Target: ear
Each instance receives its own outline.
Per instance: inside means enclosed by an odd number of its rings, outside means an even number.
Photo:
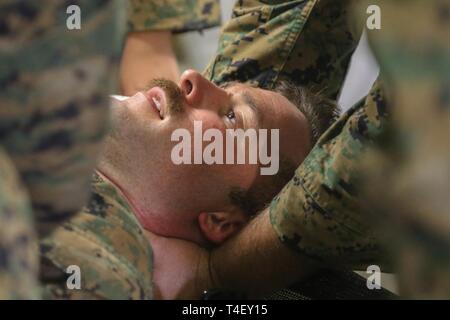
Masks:
[[[206,238],[210,241],[215,244],[221,244],[230,237],[238,232],[248,220],[244,214],[240,212],[204,212],[199,214],[198,218],[198,222],[201,230]]]

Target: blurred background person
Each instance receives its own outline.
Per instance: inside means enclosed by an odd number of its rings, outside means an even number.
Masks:
[[[1,188],[0,209],[0,298],[9,299],[39,298],[38,270],[39,254],[37,239],[45,236],[79,210],[88,200],[90,176],[94,167],[100,144],[108,126],[108,94],[114,90],[116,75],[114,71],[120,52],[119,21],[114,1],[79,0],[76,6],[69,6],[64,2],[54,0],[38,1],[15,1],[5,0],[0,3],[0,62],[1,66],[0,117]]]
[[[431,2],[422,0],[404,1],[361,1],[354,9],[363,24],[365,16],[363,12],[370,4],[379,6],[381,14],[381,30],[367,30],[371,46],[380,65],[382,78],[385,83],[388,105],[392,113],[391,122],[365,159],[363,189],[366,196],[366,208],[372,215],[372,221],[385,235],[385,241],[391,251],[399,281],[399,291],[403,297],[418,299],[450,299],[450,196],[450,147],[448,139],[450,130],[450,1],[444,0]]]

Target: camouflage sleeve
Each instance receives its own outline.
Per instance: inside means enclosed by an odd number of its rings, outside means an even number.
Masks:
[[[328,0],[288,1],[271,0],[267,1],[243,0],[236,2],[231,20],[224,26],[221,35],[217,54],[205,72],[206,76],[216,83],[235,81],[244,82],[269,89],[279,80],[288,79],[302,86],[311,87],[329,97],[335,99],[342,85],[351,56],[359,39],[359,34],[355,33],[348,21],[347,0],[341,1]]]
[[[370,4],[380,7],[381,29],[368,30],[368,37],[380,66],[381,75],[390,89],[388,102],[392,104],[392,126],[371,156],[372,162],[367,164],[366,197],[371,213],[382,221],[378,226],[383,232],[396,258],[400,291],[405,298],[450,298],[450,198],[448,194],[450,187],[450,150],[449,146],[450,124],[450,0],[430,1],[421,0],[387,1],[362,1],[355,11],[360,18],[365,16],[365,9]]]
[[[119,47],[116,31],[117,20],[113,1],[89,0],[76,1],[79,10],[67,12],[68,3],[54,0],[38,1],[21,1],[5,0],[0,3],[1,32],[0,37],[0,105],[0,143],[13,161],[30,195],[40,234],[46,233],[49,227],[79,210],[87,200],[89,187],[89,178],[92,172],[100,143],[107,127],[107,116],[108,94],[112,91],[109,80],[115,78],[113,74],[115,58],[119,56]],[[77,27],[78,16],[81,29],[68,29],[73,26]]]
[[[349,110],[323,135],[299,168],[290,182],[272,202],[270,209],[271,222],[277,234],[286,245],[303,254],[332,266],[340,266],[360,270],[374,263],[383,267],[385,272],[390,268],[389,259],[365,214],[360,203],[357,186],[360,173],[359,166],[368,146],[382,133],[386,124],[387,111],[378,83],[373,87],[369,96]]]
[[[128,8],[128,32],[168,30],[175,32],[183,32],[197,30],[201,30],[220,25],[220,5],[219,0],[130,0]]]
[[[38,266],[37,253],[37,245],[31,212],[31,206],[26,192],[21,184],[17,172],[7,155],[0,146],[0,300],[9,299],[34,299],[39,298],[37,282]]]

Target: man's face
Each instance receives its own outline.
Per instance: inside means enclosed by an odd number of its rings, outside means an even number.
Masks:
[[[197,164],[175,164],[171,156],[174,148],[179,142],[171,139],[175,130],[183,128],[189,131],[192,139],[191,158],[194,163],[194,121],[201,122],[203,133],[212,127],[222,132],[225,153],[225,129],[279,129],[279,143],[280,153],[288,157],[294,163],[300,163],[309,149],[309,136],[305,134],[307,125],[303,114],[284,97],[274,92],[260,89],[241,84],[235,84],[222,88],[218,87],[193,70],[188,70],[182,76],[178,85],[172,82],[160,80],[155,82],[150,89],[124,102],[113,111],[113,131],[112,138],[126,156],[131,176],[144,181],[154,211],[163,214],[177,213],[197,214],[201,211],[209,212],[225,210],[233,210],[229,197],[230,190],[235,187],[248,189],[260,174],[259,164]],[[201,145],[202,152],[211,141],[203,141]]]

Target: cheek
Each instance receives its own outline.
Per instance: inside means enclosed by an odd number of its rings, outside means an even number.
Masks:
[[[248,189],[253,183],[259,174],[259,169],[258,165],[242,164],[236,164],[234,165],[223,165],[219,169],[223,178],[223,183],[227,190],[232,187],[239,187],[244,189]]]
[[[210,112],[203,110],[195,110],[188,115],[188,121],[185,125],[185,128],[191,133],[192,148],[192,152],[201,150],[202,157],[203,159],[203,153],[207,147],[215,149],[213,146],[218,146],[220,142],[223,145],[222,152],[225,157],[225,145],[226,137],[225,132],[226,128],[224,123],[216,113]],[[218,140],[216,140],[217,135],[219,135]],[[214,167],[214,165],[210,165],[209,167]]]

